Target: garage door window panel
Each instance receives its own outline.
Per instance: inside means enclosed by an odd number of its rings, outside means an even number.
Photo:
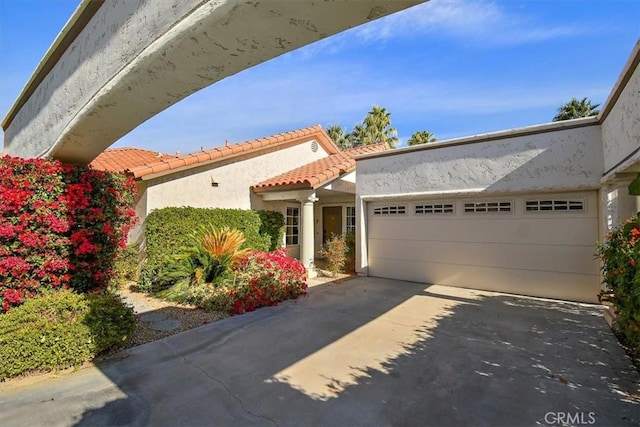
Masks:
[[[585,212],[585,203],[583,199],[560,200],[558,199],[543,199],[539,200],[525,200],[525,212]]]
[[[513,201],[491,201],[489,202],[469,202],[464,204],[464,212],[468,214],[481,213],[509,213],[513,211]]]
[[[443,214],[455,214],[455,208],[454,203],[432,203],[426,204],[416,204],[414,209],[414,213],[418,215]]]
[[[378,207],[374,208],[374,215],[405,215],[407,210],[406,211],[406,206],[402,205],[395,205],[391,206],[386,206]]]

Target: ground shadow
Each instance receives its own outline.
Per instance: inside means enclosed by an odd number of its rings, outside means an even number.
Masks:
[[[345,283],[313,287],[308,298],[225,320],[120,353],[121,359],[98,364],[101,374],[109,381],[98,389],[114,398],[98,398],[73,417],[75,425],[339,425],[512,425],[557,425],[557,414],[593,416],[597,425],[636,425],[640,422],[639,377],[603,320],[601,310],[597,307],[380,279],[360,278]]]

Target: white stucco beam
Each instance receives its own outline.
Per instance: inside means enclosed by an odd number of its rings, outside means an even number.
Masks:
[[[640,153],[636,153],[634,157],[629,159],[617,167],[613,170],[604,175],[601,180],[601,184],[606,184],[618,181],[623,181],[628,179],[631,177],[635,178],[640,172]]]
[[[271,192],[257,193],[262,197],[263,201],[274,201],[297,200],[305,200],[315,196],[315,191],[311,190],[296,190],[292,191],[287,191]]]
[[[373,195],[363,195],[359,198],[363,201],[368,202],[391,200],[401,200],[436,199],[466,197],[479,197],[506,196],[527,194],[531,194],[531,190],[513,191],[489,191],[485,188],[476,188],[472,189],[445,191],[432,191],[404,193]],[[586,186],[565,188],[557,187],[542,188],[536,189],[536,193],[552,193],[569,192],[598,190],[601,186],[591,185]]]

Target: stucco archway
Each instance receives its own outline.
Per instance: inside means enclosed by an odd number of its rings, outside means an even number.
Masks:
[[[420,0],[304,1],[265,0],[173,0],[138,2],[124,1],[84,0],[53,44],[3,122],[5,153],[23,157],[53,157],[74,163],[88,163],[111,144],[143,122],[193,93],[240,71],[302,46],[424,1]]]

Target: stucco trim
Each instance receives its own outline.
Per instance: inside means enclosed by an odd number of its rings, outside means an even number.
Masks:
[[[34,92],[57,63],[60,58],[77,37],[84,29],[88,23],[106,0],[83,0],[76,9],[42,59],[3,120],[2,125],[3,130],[7,129],[17,114],[30,98]]]
[[[602,124],[612,110],[633,74],[640,64],[640,37],[635,45],[633,50],[614,86],[597,117],[599,122]]]
[[[554,132],[561,130],[567,130],[592,126],[599,126],[600,123],[597,117],[588,117],[578,119],[548,123],[544,124],[511,129],[489,133],[457,138],[419,145],[419,146],[406,147],[375,153],[360,155],[355,158],[357,161],[396,155],[417,151],[435,150],[448,147],[481,143],[532,135]]]

